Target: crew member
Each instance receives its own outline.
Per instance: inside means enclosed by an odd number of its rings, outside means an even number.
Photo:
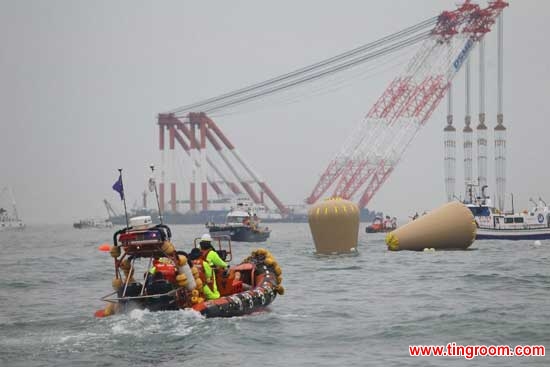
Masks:
[[[224,269],[224,276],[228,276],[229,265],[221,259],[217,252],[214,249],[212,245],[212,237],[208,234],[204,234],[201,238],[200,242],[202,266],[205,279],[203,287],[203,292],[207,300],[219,299],[220,294],[217,288],[214,266]]]

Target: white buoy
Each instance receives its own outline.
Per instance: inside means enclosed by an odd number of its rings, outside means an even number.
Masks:
[[[537,240],[534,242],[535,247],[536,246],[540,246],[541,245],[541,241]]]

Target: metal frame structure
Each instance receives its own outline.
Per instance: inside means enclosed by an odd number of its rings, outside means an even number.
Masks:
[[[358,204],[361,208],[367,205],[395,168],[406,149],[438,105],[451,83],[477,42],[489,31],[496,18],[508,4],[501,0],[491,2],[485,9],[467,1],[454,11],[442,13],[430,37],[424,42],[403,73],[395,79],[391,83],[371,109],[362,123],[352,134],[342,149],[330,163],[306,201],[311,204],[320,199],[330,187],[336,186],[332,195],[348,199],[358,198]]]
[[[443,12],[435,17],[371,43],[283,75],[205,100],[178,108],[158,116],[159,139],[163,168],[165,163],[166,137],[168,133],[170,163],[174,169],[175,146],[180,146],[191,159],[192,167],[189,198],[191,211],[197,211],[196,187],[200,185],[202,210],[208,210],[208,186],[220,197],[227,191],[232,195],[246,194],[256,203],[263,203],[264,192],[282,214],[288,213],[288,209],[273,193],[264,181],[250,167],[217,125],[206,113],[218,112],[323,78],[415,44],[422,42],[417,52],[400,75],[393,80],[371,108],[364,119],[348,138],[341,149],[330,162],[306,200],[307,204],[313,204],[329,191],[334,196],[356,201],[361,209],[365,207],[388,178],[419,131],[426,123],[450,88],[453,79],[465,62],[469,71],[468,57],[478,43],[483,53],[483,38],[508,4],[502,0],[491,1],[485,9],[467,0],[455,10]],[[505,187],[505,131],[502,110],[501,20],[499,26],[499,102],[496,146],[497,192],[502,194]],[[452,125],[452,109],[450,105],[445,130],[445,177],[447,197],[451,199],[455,196],[456,146],[456,130]],[[483,92],[481,96],[478,132],[478,181],[486,180],[486,134]],[[466,180],[472,180],[472,132],[470,126],[470,76],[467,72],[467,113],[464,130],[465,164]],[[176,212],[176,182],[173,174],[170,185],[171,210]],[[165,175],[163,170],[159,187],[161,206],[165,203]],[[207,146],[213,147],[223,164],[219,166],[207,153]],[[480,68],[480,89],[484,82],[484,71]],[[259,196],[253,185],[260,189]]]
[[[162,153],[166,148],[166,135],[168,133],[169,149],[173,151],[178,144],[191,158],[196,173],[190,183],[190,211],[197,211],[196,186],[195,182],[198,176],[200,186],[202,211],[208,210],[208,186],[219,196],[226,195],[238,195],[243,194],[243,190],[256,204],[264,204],[264,192],[282,214],[287,213],[287,209],[265,182],[245,161],[236,148],[213,120],[204,113],[189,113],[181,118],[172,113],[168,114],[159,114],[158,118],[159,132],[159,147]],[[207,155],[208,143],[215,150],[235,180],[228,179],[227,176],[216,162]],[[172,181],[170,196],[171,210],[176,212],[176,183]],[[164,183],[160,183],[161,206],[164,202]],[[217,180],[207,173],[210,168],[216,176]],[[254,183],[260,188],[260,193],[253,187]]]

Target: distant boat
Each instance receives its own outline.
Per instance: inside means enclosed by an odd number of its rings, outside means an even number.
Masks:
[[[0,193],[0,197],[4,198],[5,196],[7,199],[7,201],[11,201],[12,208],[11,212],[7,209],[3,207],[0,207],[0,231],[5,230],[21,230],[25,228],[25,224],[19,217],[14,196],[12,191],[9,187],[4,187]],[[4,200],[1,200],[0,203],[4,202]]]
[[[482,196],[464,203],[470,210],[474,216],[477,227],[476,239],[511,240],[545,240],[550,239],[550,209],[541,198],[538,203],[531,201],[534,205],[530,210],[524,210],[519,213],[503,213],[496,208],[492,207],[490,198],[483,193],[486,186],[482,190]]]
[[[73,227],[78,229],[93,228],[112,228],[113,224],[110,220],[106,219],[105,220],[90,218],[91,219],[86,219],[80,220],[77,222],[73,223]]]
[[[217,224],[210,222],[206,224],[206,226],[212,236],[230,236],[232,242],[262,242],[269,238],[271,231],[268,227],[260,226],[260,222],[256,214],[251,211],[245,211],[238,209],[234,210],[231,210],[227,215],[225,224]]]
[[[367,233],[390,232],[397,228],[397,221],[395,217],[392,219],[387,215],[385,219],[381,216],[376,216],[373,222],[365,228],[365,232]]]
[[[254,214],[262,221],[267,222],[279,222],[283,221],[283,217],[280,212],[270,210],[263,204],[257,204],[253,202],[250,198],[246,197],[239,197],[233,204],[231,210],[233,209]]]

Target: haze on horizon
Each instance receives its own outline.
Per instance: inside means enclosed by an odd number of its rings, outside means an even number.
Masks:
[[[13,187],[21,216],[28,223],[67,223],[90,216],[106,216],[102,201],[105,197],[121,212],[120,200],[111,187],[118,175],[117,168],[124,168],[125,188],[130,208],[146,187],[150,163],[159,165],[157,114],[291,71],[367,43],[454,8],[456,0],[320,2],[311,1],[262,3],[250,1],[214,2],[171,1],[32,1],[0,0],[0,39],[3,49],[0,58],[0,105],[3,116],[0,124],[1,186]],[[237,114],[216,117],[216,122],[285,204],[300,204],[308,196],[322,171],[388,84],[406,66],[408,52],[382,66],[377,74],[365,72],[354,79],[342,80],[342,86],[331,93],[314,93],[314,87],[286,97],[268,99]],[[517,210],[528,206],[529,197],[550,199],[549,172],[546,163],[546,149],[550,128],[544,121],[550,114],[548,87],[550,83],[549,52],[545,33],[550,2],[533,0],[511,1],[504,15],[504,121],[508,130],[507,153],[507,191],[513,193]],[[405,218],[416,211],[428,210],[445,202],[443,167],[443,133],[447,103],[443,101],[409,148],[388,181],[371,202],[368,208]],[[487,110],[490,144],[496,120],[496,34],[491,33],[487,43]],[[454,119],[460,146],[464,112],[464,72],[455,79]],[[477,79],[473,72],[472,123],[477,124]],[[457,192],[462,187],[462,154],[457,150]],[[492,149],[489,156],[489,183],[495,182]]]

